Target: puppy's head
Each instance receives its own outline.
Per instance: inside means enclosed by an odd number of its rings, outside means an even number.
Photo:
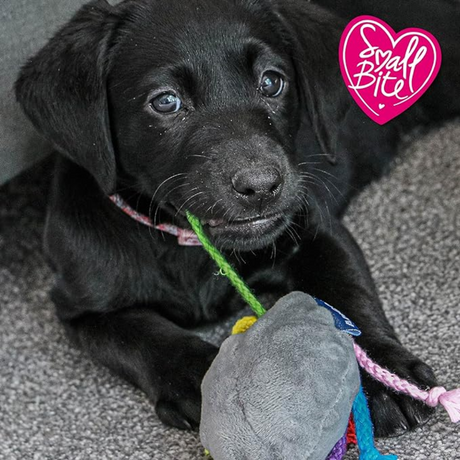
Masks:
[[[154,211],[157,207],[181,225],[186,225],[184,214],[187,209],[200,218],[209,234],[221,247],[251,250],[271,244],[288,226],[293,216],[304,204],[301,161],[308,152],[299,152],[299,134],[312,133],[312,150],[320,148],[331,162],[335,161],[334,146],[339,120],[343,113],[341,84],[335,55],[339,32],[330,16],[300,0],[287,0],[278,5],[267,0],[127,0],[115,8],[99,0],[87,5],[24,67],[16,87],[19,102],[38,129],[64,154],[89,171],[106,194],[114,192],[119,184],[131,187],[152,199]]]

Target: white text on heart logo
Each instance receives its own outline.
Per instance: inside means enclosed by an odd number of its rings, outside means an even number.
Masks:
[[[384,22],[377,18],[369,16],[360,16],[349,23],[342,36],[339,53],[339,57],[342,75],[349,91],[356,102],[367,115],[379,124],[383,124],[397,116],[411,106],[429,87],[438,73],[441,61],[441,52],[438,42],[430,33],[420,29],[407,29],[397,34]]]

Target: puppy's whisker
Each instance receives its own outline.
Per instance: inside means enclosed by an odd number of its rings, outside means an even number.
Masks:
[[[209,214],[213,215],[215,210],[216,205],[221,201],[223,200],[221,199],[219,199],[212,204],[206,209],[205,214]]]
[[[196,212],[201,209],[207,204],[207,200],[206,196],[204,196],[193,206],[194,212]]]
[[[157,220],[158,214],[161,208],[161,204],[163,204],[167,202],[166,200],[171,193],[177,189],[181,187],[190,185],[190,183],[184,183],[186,184],[181,184],[175,187],[174,187],[169,191],[167,193],[164,198],[165,199],[160,200],[155,210],[155,214],[153,219],[152,220],[155,226],[156,224],[157,226]],[[149,215],[151,215],[151,207],[153,203],[153,200],[151,200],[149,210]],[[178,178],[174,179],[177,180]]]
[[[177,179],[181,177],[187,175],[184,173],[178,173],[173,175],[172,175],[166,179],[162,182],[160,184],[156,189],[152,196],[150,200],[149,209],[149,216],[151,213],[151,209],[156,196],[161,187],[165,185],[168,182],[174,179]],[[155,215],[157,212],[156,210]]]
[[[235,206],[228,208],[222,217],[223,220],[225,220],[228,215],[231,215],[232,210],[233,212],[234,207]]]
[[[238,215],[234,213],[233,214],[234,207],[231,208],[232,212],[229,215],[228,219],[227,219],[229,223],[233,223],[238,217]]]
[[[299,185],[298,186],[299,191],[304,191],[303,193],[306,195],[310,193],[311,193],[311,186],[309,185],[317,185],[317,184],[313,182],[309,182],[305,181],[306,182]]]
[[[305,212],[306,210],[305,219],[305,224],[308,229],[309,225],[308,219],[309,215],[309,209],[311,209],[311,206],[305,193],[302,193],[299,198],[298,194],[296,197],[297,198],[303,201]],[[318,212],[319,216],[319,221],[316,227],[315,234],[313,238],[313,240],[315,240],[318,233],[320,227],[323,226],[324,222],[323,210],[321,206],[315,206],[315,208]],[[300,185],[299,188],[302,189],[309,190],[309,188],[304,185]]]
[[[137,187],[134,185],[128,186],[128,185],[121,188],[116,188],[115,192],[117,193],[122,192],[128,190],[137,190]],[[142,192],[137,192],[140,193]]]
[[[326,183],[324,179],[317,176],[306,173],[302,173],[302,177],[303,179],[307,179],[308,178],[311,182],[312,183],[321,187],[324,187],[336,204],[339,205],[337,198],[332,192]]]
[[[309,154],[305,157],[308,159],[318,157],[329,157],[329,155],[324,153],[320,153],[316,154]],[[299,163],[299,165],[301,164],[303,163]]]
[[[335,202],[338,206],[339,204],[339,203],[336,196],[334,195],[324,180],[320,178],[318,178],[319,183],[325,188],[330,196]],[[326,204],[326,201],[325,202]]]
[[[290,227],[291,226],[288,226],[285,231],[292,240],[295,245],[298,246],[299,242],[297,240],[295,235]]]
[[[297,168],[298,167],[305,165],[309,165],[307,166],[314,165],[322,165],[323,163],[324,162],[316,161],[311,161],[313,162],[305,161],[307,162],[302,162],[297,164]]]
[[[195,187],[194,187],[188,190],[184,193],[184,195],[186,198],[187,201],[189,199],[191,194],[196,191],[197,191],[199,187],[197,186]],[[180,205],[183,206],[183,205],[184,204]],[[186,196],[189,195],[188,197]]]
[[[212,158],[209,156],[197,154],[192,154],[187,156],[188,157],[204,158],[208,160],[209,160]]]
[[[155,197],[162,186],[166,184],[169,181],[175,178],[186,175],[186,173],[178,173],[169,177],[162,182],[160,184],[155,191],[152,196],[151,200],[152,202],[155,198]]]
[[[159,211],[161,208],[160,204],[165,203],[166,203],[166,199],[175,188],[173,188],[173,190],[169,191],[166,195],[164,200],[160,200],[156,207],[153,219],[152,220],[153,224],[156,225],[157,225],[157,219]],[[151,200],[150,199],[149,210],[149,216],[151,216],[151,214],[153,203],[153,196]],[[177,186],[178,189],[181,186]],[[177,180],[177,179],[178,178],[174,179]]]
[[[217,200],[216,200],[214,204],[212,206],[210,210],[211,215],[212,214],[214,213],[214,209],[217,204],[223,200],[222,198]]]
[[[340,196],[344,197],[343,193],[340,190],[334,182],[328,177],[323,177],[307,172],[302,172],[300,175],[301,181],[307,184],[318,185],[327,189],[333,198],[336,199],[336,198],[330,191],[326,183],[327,182],[330,186],[334,188]]]
[[[290,230],[291,230],[296,237],[299,243],[300,243],[301,239],[301,238],[299,234],[295,228],[293,227],[292,222],[289,225]]]
[[[276,252],[277,254],[276,247],[276,241],[272,242],[272,249],[270,257],[273,261],[272,265],[272,269],[274,268],[276,259]]]
[[[325,174],[337,180],[339,180],[336,175],[332,174],[332,173],[320,168],[313,168],[311,169],[319,172],[323,174]]]
[[[166,201],[166,200],[170,195],[171,194],[176,191],[180,188],[185,187],[187,187],[191,185],[190,182],[186,182],[188,183],[181,184],[174,187],[170,190],[167,192],[162,201]]]
[[[305,230],[305,227],[302,227],[299,223],[295,222],[291,222],[291,224],[290,225],[294,227],[298,227],[300,230],[301,231]]]
[[[175,215],[177,216],[188,202],[197,196],[204,194],[204,191],[200,191],[187,198],[177,210]]]
[[[153,221],[154,226],[155,226],[159,223],[157,222],[158,212],[159,212],[161,203],[163,203],[163,201],[160,201],[157,205],[156,207],[154,216]]]
[[[325,201],[324,203],[326,208],[328,217],[329,217],[329,222],[330,230],[332,233],[332,216],[327,202]]]
[[[347,181],[338,179],[336,176],[329,172],[321,169],[316,168],[312,168],[315,170],[323,174],[325,174],[338,181],[345,184],[349,182]],[[344,195],[342,191],[337,187],[331,179],[325,178],[323,179],[325,179],[334,187],[338,194],[342,197],[344,197]]]
[[[326,181],[336,190],[340,197],[345,198],[345,196],[341,191],[329,178],[325,177],[321,179],[324,181],[324,180]],[[337,198],[333,195],[335,199],[336,203],[338,203]]]
[[[242,258],[240,261],[240,252],[235,248],[233,248],[230,254],[230,256],[234,256],[238,263],[243,263]]]
[[[247,263],[245,259],[244,258],[244,253],[239,249],[237,249],[237,254],[238,252],[239,256],[241,262],[239,263],[244,264],[246,264]]]

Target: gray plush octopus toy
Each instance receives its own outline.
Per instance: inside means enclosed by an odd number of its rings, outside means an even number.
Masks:
[[[201,442],[215,460],[325,460],[346,431],[353,403],[360,386],[359,371],[350,335],[337,329],[332,314],[325,308],[319,307],[317,301],[309,295],[299,292],[292,292],[281,299],[246,332],[233,335],[226,339],[203,381],[202,388],[203,399],[200,432]]]

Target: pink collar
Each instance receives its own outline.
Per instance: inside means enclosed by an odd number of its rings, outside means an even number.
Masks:
[[[150,218],[141,214],[136,211],[118,194],[110,195],[109,197],[112,202],[125,213],[138,222],[149,227],[154,228],[163,232],[176,236],[178,240],[178,244],[184,246],[202,246],[196,234],[191,230],[187,229],[183,229],[171,224],[162,224],[154,225]]]

